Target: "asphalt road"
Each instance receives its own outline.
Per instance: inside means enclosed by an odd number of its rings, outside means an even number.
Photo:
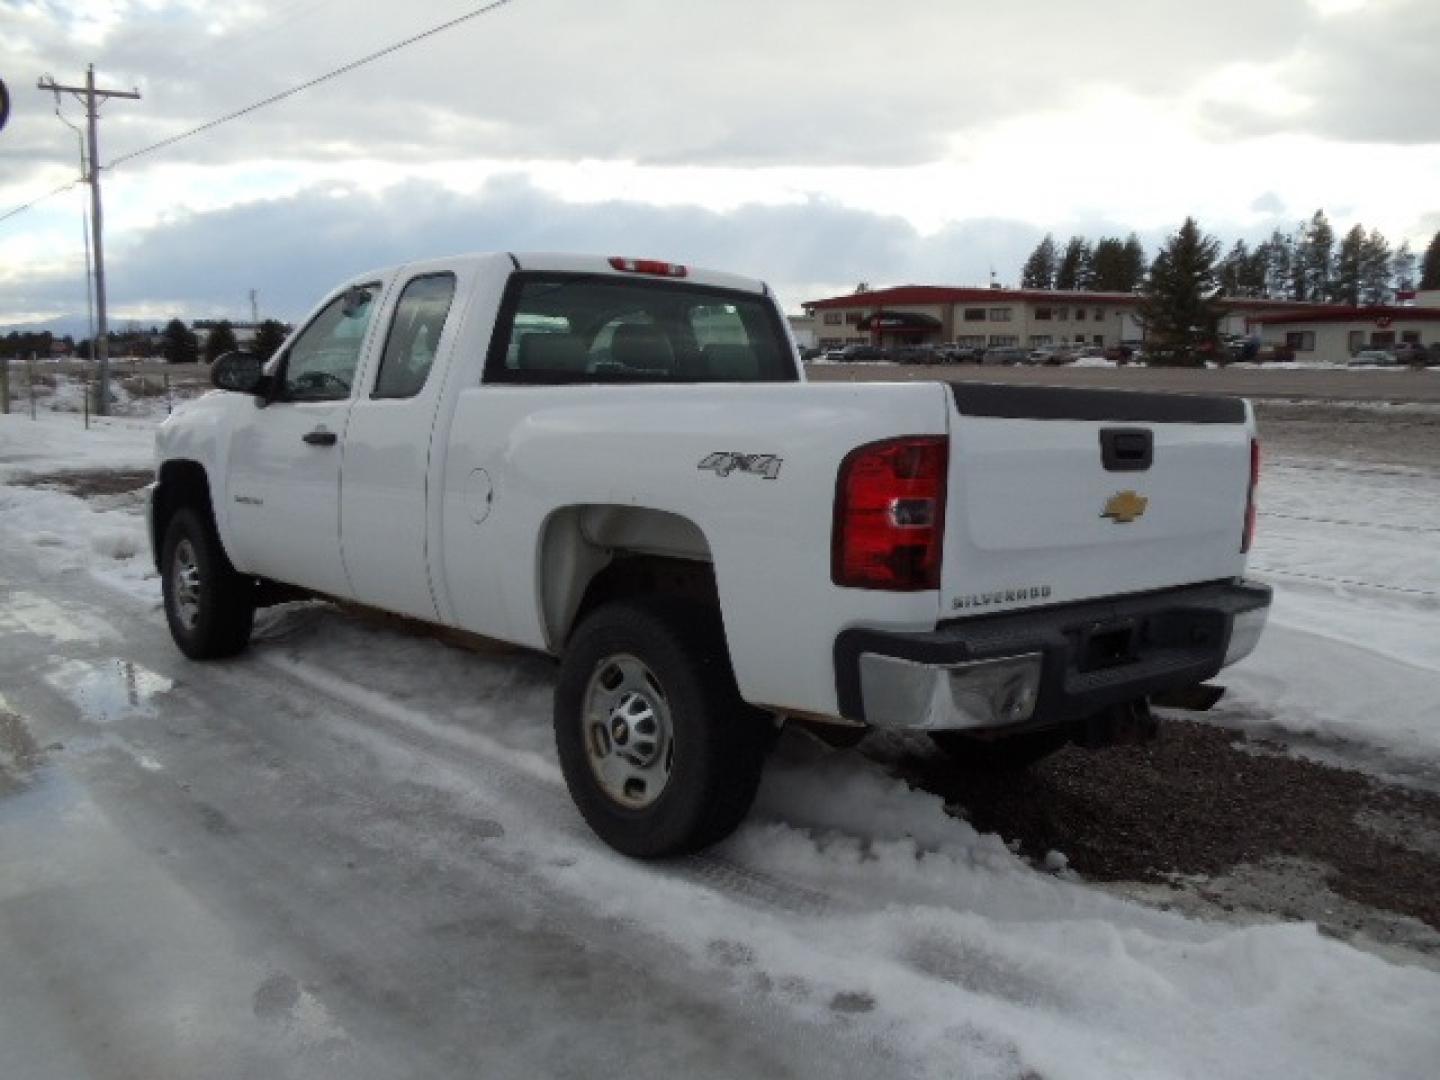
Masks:
[[[1440,369],[1276,369],[1252,368],[1195,369],[1135,367],[1106,368],[951,365],[947,366],[913,366],[886,364],[808,365],[807,374],[814,381],[861,380],[932,380],[993,382],[1022,385],[1048,385],[1237,395],[1252,398],[1276,398],[1342,401],[1440,402]]]

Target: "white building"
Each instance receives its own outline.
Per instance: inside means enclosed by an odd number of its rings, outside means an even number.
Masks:
[[[1386,305],[1367,307],[1353,307],[1346,305],[1320,305],[1255,316],[1249,320],[1251,331],[1258,332],[1265,345],[1286,345],[1295,350],[1297,358],[1337,363],[1344,363],[1359,350],[1372,348],[1387,349],[1402,343],[1430,345],[1440,343],[1440,304],[1421,306]],[[1428,294],[1440,302],[1440,291]]]

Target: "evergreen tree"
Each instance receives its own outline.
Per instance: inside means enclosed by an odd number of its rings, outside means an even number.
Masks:
[[[1299,280],[1304,294],[1296,299],[1323,300],[1330,296],[1334,265],[1335,238],[1333,230],[1323,210],[1318,208],[1309,222],[1302,225],[1303,241],[1298,260]]]
[[[1234,297],[1250,295],[1250,273],[1253,257],[1244,240],[1237,240],[1229,251],[1220,262],[1217,268],[1217,279],[1224,295]]]
[[[1383,305],[1391,299],[1392,281],[1392,253],[1388,242],[1378,229],[1372,228],[1361,244],[1360,273],[1360,302],[1367,305]]]
[[[1092,256],[1089,244],[1083,237],[1073,236],[1068,242],[1055,275],[1055,289],[1068,291],[1088,289],[1092,276]]]
[[[1126,240],[1124,246],[1124,274],[1122,279],[1124,286],[1123,291],[1133,291],[1140,287],[1145,278],[1147,267],[1145,250],[1138,237],[1132,232]]]
[[[1220,248],[1218,241],[1202,232],[1193,218],[1187,218],[1178,232],[1169,238],[1152,264],[1140,308],[1140,317],[1146,329],[1147,345],[1155,364],[1201,366],[1205,350],[1213,349],[1223,308],[1216,302],[1217,285],[1216,261]]]
[[[1291,266],[1293,255],[1293,243],[1290,237],[1276,228],[1267,242],[1263,245],[1266,251],[1265,286],[1265,296],[1272,299],[1293,299]]]
[[[1409,291],[1416,288],[1415,274],[1417,261],[1407,238],[1394,252],[1391,262],[1391,273],[1395,289],[1402,291]]]
[[[1057,252],[1055,243],[1051,234],[1047,233],[1027,259],[1022,269],[1021,280],[1021,288],[1050,290],[1054,287],[1057,264]]]
[[[1424,290],[1440,289],[1440,231],[1437,232],[1428,245],[1422,260],[1421,265],[1420,279],[1418,288]]]
[[[162,353],[167,363],[175,364],[186,363],[197,363],[199,355],[198,338],[180,319],[172,319],[165,327],[163,333]]]
[[[231,324],[228,320],[221,320],[210,328],[204,345],[204,358],[207,363],[212,363],[219,357],[238,348],[238,343]]]
[[[1361,291],[1362,267],[1366,238],[1363,226],[1356,224],[1342,239],[1335,260],[1333,273],[1325,299],[1357,307],[1360,303]]]
[[[1091,265],[1092,273],[1090,287],[1098,291],[1130,292],[1134,285],[1129,268],[1129,258],[1124,240],[1112,237],[1104,237],[1097,242],[1092,252]]]
[[[260,323],[250,350],[260,357],[262,361],[268,361],[279,348],[284,341],[288,331],[284,325],[273,319],[266,319]]]

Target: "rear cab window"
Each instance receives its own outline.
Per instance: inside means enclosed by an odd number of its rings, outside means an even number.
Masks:
[[[517,272],[508,283],[485,366],[486,383],[552,384],[617,382],[636,383],[798,382],[796,361],[774,306],[766,296],[718,287],[591,274]]]

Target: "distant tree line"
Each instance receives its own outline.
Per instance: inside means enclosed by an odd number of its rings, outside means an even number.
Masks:
[[[1141,284],[1146,272],[1145,251],[1137,236],[1133,233],[1127,238],[1103,237],[1092,245],[1085,237],[1072,236],[1061,252],[1052,235],[1048,233],[1027,259],[1022,269],[1021,287],[1032,289],[1131,292]]]
[[[1440,231],[1418,261],[1407,240],[1394,248],[1380,231],[1357,224],[1339,238],[1322,208],[1289,232],[1278,229],[1254,247],[1239,239],[1221,256],[1218,247],[1211,257],[1216,286],[1223,296],[1347,304],[1355,306],[1385,304],[1397,293],[1414,289],[1440,289]],[[1146,268],[1144,247],[1133,233],[1126,240],[1104,237],[1092,245],[1085,237],[1072,236],[1062,252],[1048,233],[1025,261],[1021,274],[1022,288],[1132,292],[1142,286],[1155,265]]]
[[[0,339],[0,356],[15,359],[29,358],[32,354],[43,357],[50,356],[53,344],[57,341],[73,346],[72,338],[66,337],[60,338],[48,331],[32,332],[12,331]]]

